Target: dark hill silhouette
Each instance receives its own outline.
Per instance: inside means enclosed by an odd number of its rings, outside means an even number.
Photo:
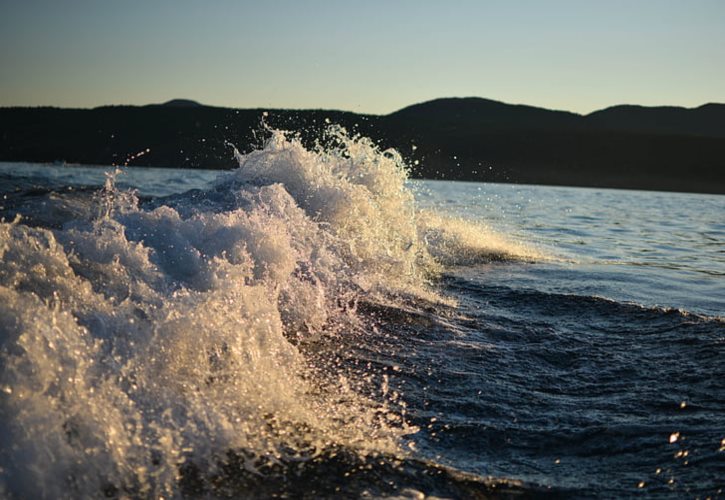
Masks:
[[[480,98],[447,98],[416,104],[384,116],[328,110],[268,110],[267,122],[274,127],[297,132],[311,145],[330,121],[371,138],[383,147],[396,147],[410,163],[418,161],[411,174],[418,178],[531,183],[725,193],[725,104],[709,104],[696,108],[618,106],[586,115],[504,103]],[[230,168],[235,165],[227,143],[231,142],[244,152],[260,146],[262,109],[235,109],[207,106],[178,98],[162,105],[136,106],[106,106],[93,109],[25,108],[0,108],[0,161],[72,162],[92,164],[122,164],[128,156],[148,148],[152,151],[142,157],[143,165],[200,168]]]
[[[422,120],[427,123],[431,118],[435,118],[435,122],[429,122],[432,127],[442,123],[459,127],[466,126],[485,127],[493,129],[520,127],[531,128],[558,127],[569,127],[576,126],[581,121],[581,115],[563,111],[556,111],[524,105],[514,105],[487,99],[472,97],[466,98],[442,98],[406,107],[389,115],[390,119],[401,122]]]
[[[201,107],[202,105],[194,100],[182,99],[173,99],[161,104],[161,106],[172,107]]]
[[[614,130],[626,130],[636,132],[717,137],[725,137],[725,104],[710,103],[696,108],[668,107],[647,107],[631,105],[622,105],[612,107],[589,114],[586,118],[588,122],[600,128],[606,128]]]
[[[385,137],[396,137],[395,145],[405,152],[407,144],[413,143],[422,162],[418,175],[428,178],[474,179],[568,185],[712,192],[725,193],[725,149],[725,131],[720,132],[723,122],[714,119],[725,105],[709,105],[693,110],[673,108],[691,116],[687,122],[665,121],[659,108],[641,108],[643,118],[631,124],[627,114],[603,112],[585,115],[474,98],[440,99],[411,106],[383,118],[381,125]]]

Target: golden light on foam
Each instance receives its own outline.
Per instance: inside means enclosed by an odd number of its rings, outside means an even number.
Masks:
[[[680,433],[678,432],[674,432],[676,433],[672,433],[669,437],[669,443],[673,443],[677,442],[680,436]]]

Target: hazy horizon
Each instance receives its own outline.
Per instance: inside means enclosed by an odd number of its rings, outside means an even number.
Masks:
[[[74,0],[62,4],[45,0],[22,2],[0,0],[0,67],[0,106],[48,106],[90,108],[103,105],[142,105],[182,98],[213,106],[240,108],[335,109],[371,114],[386,114],[409,105],[442,97],[471,96],[585,114],[618,104],[695,107],[711,102],[725,102],[725,65],[721,64],[721,50],[725,43],[725,3],[708,0],[687,3],[676,1],[609,2],[605,4],[569,1],[542,2],[461,1],[451,5],[413,1],[353,3],[324,1],[259,3],[222,1],[210,5],[197,1],[127,2],[116,4]]]
[[[140,107],[152,105],[164,105],[172,101],[192,101],[201,106],[235,109],[285,110],[300,111],[312,111],[316,110],[350,112],[362,115],[385,116],[410,106],[441,99],[479,99],[493,101],[514,106],[527,106],[554,111],[567,112],[584,116],[616,106],[635,106],[649,108],[661,108],[674,107],[686,109],[696,109],[710,104],[725,105],[725,102],[705,102],[691,106],[680,106],[666,103],[645,105],[638,103],[628,102],[616,103],[586,112],[580,112],[572,110],[557,108],[550,108],[533,103],[521,102],[508,102],[485,96],[441,96],[424,101],[408,103],[387,113],[372,113],[356,110],[327,107],[322,108],[292,107],[257,106],[253,105],[241,107],[235,106],[216,105],[184,97],[174,97],[159,102],[135,103],[107,103],[94,106],[75,106],[37,105],[0,105],[0,108],[10,108],[14,107],[27,108],[46,107],[64,109],[92,109],[112,106],[129,106]]]

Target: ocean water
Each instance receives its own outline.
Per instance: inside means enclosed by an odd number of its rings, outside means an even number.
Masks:
[[[628,497],[699,498],[722,496],[725,477],[725,197],[690,194],[407,180],[407,168],[395,152],[378,150],[372,143],[331,129],[327,149],[309,150],[275,130],[262,149],[237,158],[241,167],[229,172],[159,169],[0,164],[0,484],[0,497],[16,498],[139,497],[348,498]]]

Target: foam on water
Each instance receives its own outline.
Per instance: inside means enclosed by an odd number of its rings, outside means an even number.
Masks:
[[[92,205],[59,229],[27,226],[20,220],[0,223],[0,418],[4,424],[0,437],[0,493],[22,497],[74,497],[119,492],[136,496],[178,495],[181,470],[191,464],[213,476],[231,449],[244,459],[244,467],[255,474],[274,464],[302,463],[340,446],[362,456],[385,454],[404,456],[413,427],[406,422],[405,405],[374,372],[358,381],[332,356],[324,362],[305,353],[319,336],[352,335],[367,325],[355,311],[360,301],[394,304],[404,301],[447,302],[429,283],[443,264],[466,263],[499,256],[531,258],[532,252],[481,233],[481,229],[431,213],[417,213],[402,158],[393,151],[381,152],[367,139],[352,139],[339,130],[332,130],[334,147],[312,151],[275,130],[263,149],[238,157],[240,168],[219,178],[212,188],[141,204],[133,192],[116,190],[113,175]]]

